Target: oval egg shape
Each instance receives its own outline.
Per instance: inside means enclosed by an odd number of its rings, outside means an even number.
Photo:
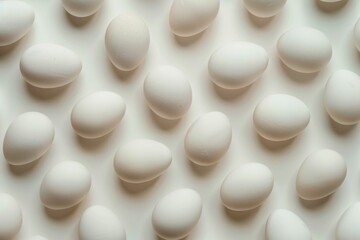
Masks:
[[[192,123],[186,134],[184,142],[184,146],[186,154],[189,159],[196,164],[200,165],[205,166],[216,164],[227,151],[231,143],[232,135],[232,129],[230,121],[226,115],[220,112],[213,111],[205,114],[199,117],[196,121]]]
[[[351,206],[343,213],[338,222],[336,229],[336,240],[351,240],[360,239],[360,229],[358,225],[360,221],[360,202],[357,202]]]
[[[262,164],[258,163],[248,163],[243,165],[237,169],[233,170],[224,180],[221,186],[220,195],[223,203],[225,207],[231,210],[236,211],[245,211],[256,208],[262,204],[268,197],[272,191],[274,183],[273,175],[269,168]]]
[[[267,53],[263,47],[249,42],[237,42],[232,44],[222,47],[215,51],[209,59],[208,68],[209,73],[213,82],[220,87],[227,89],[236,89],[245,87],[251,84],[258,79],[259,79],[267,67],[269,59]]]
[[[27,112],[18,116],[9,126],[4,137],[3,148],[4,157],[10,165],[22,165],[27,164],[36,160],[43,156],[50,148],[54,139],[55,131],[53,124],[47,116],[38,112]]]
[[[299,197],[306,200],[315,200],[323,198],[328,196],[336,191],[341,185],[345,179],[347,171],[346,163],[342,156],[338,153],[332,150],[328,149],[321,149],[309,155],[302,164],[299,169],[297,176],[296,183],[296,187]]]
[[[332,47],[330,42],[326,35],[316,29],[308,27],[300,27],[288,31],[281,35],[277,43],[277,48],[279,57],[286,66],[295,71],[305,73],[311,73],[318,72],[328,64],[332,56]]]
[[[191,189],[183,188],[184,189],[179,189],[172,192],[163,197],[157,204],[154,209],[152,215],[152,224],[155,231],[161,238],[168,239],[180,239],[186,237],[196,225],[200,218],[202,210],[202,201],[200,195],[195,191]]]
[[[121,180],[132,183],[140,183],[149,181],[154,179],[158,177],[166,171],[170,165],[172,161],[172,156],[171,152],[168,147],[161,143],[153,140],[147,139],[137,139],[127,143],[118,150],[115,155],[114,162],[114,168],[117,174]]]
[[[126,240],[126,234],[122,224],[116,215],[112,211],[105,207],[97,205],[88,208],[84,211],[80,219],[79,226],[79,234],[80,240],[98,240],[102,239],[111,240]]]
[[[30,5],[25,2],[21,1],[11,1],[6,0],[4,1],[0,1],[0,22],[2,23],[0,26],[0,46],[4,46],[9,45],[16,42],[25,36],[30,30],[35,18],[35,14],[34,9]]]
[[[31,85],[40,88],[54,88],[61,87],[70,83],[78,77],[82,68],[82,62],[78,55],[72,51],[62,46],[54,44],[38,44],[27,49],[22,56],[20,62],[20,71],[25,81]]]
[[[88,0],[84,1],[74,0],[62,0],[62,4],[65,10],[70,14],[76,17],[87,17],[92,15],[96,13],[101,7],[104,1],[105,0]]]
[[[297,215],[290,211],[285,209],[277,209],[269,216],[266,224],[265,231],[265,239],[268,240],[312,240],[312,234],[310,230],[304,222]]]
[[[98,91],[87,96],[80,100],[74,107],[71,114],[71,123],[73,128],[78,135],[84,138],[92,139],[101,137],[109,133],[115,129],[122,119],[124,115],[126,110],[126,106],[124,101],[122,97],[114,92],[106,91]]]
[[[198,34],[208,28],[217,16],[219,10],[220,4],[220,0],[173,0],[169,16],[169,22],[171,30],[175,35],[182,37],[189,37]]]
[[[19,231],[22,225],[22,211],[16,200],[10,195],[6,193],[0,193],[0,240],[8,240],[13,238]]]
[[[286,0],[266,0],[268,1],[260,0],[243,0],[244,5],[247,10],[253,15],[260,18],[267,18],[272,17],[279,13],[281,11],[284,6],[286,2]]]
[[[144,60],[149,48],[150,42],[150,35],[149,30],[147,26],[143,20],[137,16],[133,14],[123,14],[113,19],[109,25],[106,31],[105,38],[105,44],[108,56],[113,65],[117,68],[123,71],[129,71],[133,70],[139,66]]]
[[[285,94],[277,94],[275,95],[271,95],[263,99],[256,107],[253,114],[253,119],[254,127],[260,136],[271,141],[284,141],[293,138],[301,133],[307,126],[310,120],[310,113],[308,108],[302,101],[295,97]]]
[[[146,100],[149,107],[154,113],[163,118],[168,119],[176,119],[180,118],[187,113],[191,105],[192,99],[192,91],[191,86],[189,82],[183,72],[176,68],[171,66],[162,66],[151,70],[145,79],[143,87],[144,95]]]
[[[73,161],[64,161],[59,163],[50,169],[45,176],[42,181],[40,189],[40,197],[43,204],[46,208],[57,210],[66,209],[70,208],[78,204],[85,198],[89,191],[91,186],[91,178],[90,174],[86,168],[81,164],[77,162]]]

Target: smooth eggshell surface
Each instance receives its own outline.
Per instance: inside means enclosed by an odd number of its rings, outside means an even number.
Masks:
[[[37,112],[27,112],[20,115],[11,123],[6,132],[3,144],[3,153],[8,163],[12,165],[23,165],[35,161],[44,155],[51,147],[55,133],[54,127],[50,119],[44,114]]]
[[[91,186],[91,178],[90,174],[86,168],[81,164],[77,162],[73,161],[64,161],[59,163],[50,169],[45,176],[42,181],[40,189],[40,197],[42,202],[44,206],[48,208],[57,210],[62,209],[66,209],[74,206],[78,204],[85,198],[89,191]]]
[[[360,202],[356,202],[344,212],[338,222],[336,229],[336,240],[355,240],[360,239],[360,230],[359,226],[360,218]]]
[[[184,144],[185,151],[187,156],[190,160],[196,164],[205,166],[212,165],[218,162],[221,158],[227,151],[231,143],[232,135],[232,129],[230,121],[226,115],[220,112],[213,111],[205,114],[199,117],[196,121],[192,123],[187,132],[185,137]]]
[[[88,208],[84,211],[80,219],[79,226],[79,234],[80,240],[126,240],[126,233],[120,221],[116,215],[112,211],[102,206],[96,205]]]
[[[338,153],[332,150],[328,149],[321,149],[309,155],[302,164],[299,169],[296,181],[296,188],[299,196],[306,200],[315,200],[323,198],[333,193],[338,189],[345,179],[347,171],[346,163],[342,156]]]
[[[126,108],[125,102],[121,96],[113,92],[107,91],[98,91],[87,96],[80,100],[74,107],[71,114],[71,123],[73,128],[78,135],[84,138],[92,139],[101,137],[113,131],[120,122],[125,114]]]
[[[231,210],[236,211],[244,211],[248,210],[253,209],[259,206],[267,199],[271,192],[273,188],[274,180],[273,175],[269,168],[262,164],[258,163],[247,163],[236,169],[231,172],[224,180],[221,186],[220,195],[224,206]]]
[[[284,6],[286,2],[286,0],[265,0],[267,1],[261,0],[243,0],[243,2],[247,10],[253,15],[262,18],[268,18],[273,16],[277,14],[281,11]]]
[[[65,10],[70,14],[76,17],[86,17],[94,14],[99,10],[102,5],[104,1],[105,0],[62,0],[62,4]]]
[[[6,0],[4,1],[0,1],[0,23],[1,21],[0,29],[0,46],[5,46],[14,43],[19,40],[23,37],[29,32],[32,25],[34,21],[35,17],[34,9],[30,5],[23,1],[10,1]]]
[[[165,196],[158,202],[153,211],[152,218],[152,224],[154,229],[159,236],[165,239],[181,239],[187,236],[195,226],[199,220],[201,215],[202,209],[202,201],[200,196],[195,190],[185,188],[176,190],[170,193]]]
[[[271,95],[263,99],[256,107],[253,114],[253,122],[256,130],[262,137],[271,141],[283,141],[291,139],[301,133],[307,126],[310,120],[310,113],[308,108],[302,101],[295,97],[284,94],[277,94],[275,95]]]
[[[22,223],[22,212],[20,207],[17,202],[13,197],[6,193],[0,193],[0,240],[8,240],[13,238],[19,231],[21,227]]]
[[[192,36],[198,34],[203,31],[209,27],[216,17],[218,13],[220,5],[220,0],[173,0],[170,12],[169,18],[169,22],[171,30],[174,34],[183,37],[187,37]]]
[[[80,74],[82,67],[82,62],[78,55],[72,51],[62,46],[54,44],[38,44],[27,49],[22,56],[20,62],[20,70],[25,81],[31,85],[41,88],[54,88],[63,86],[75,80]]]
[[[147,26],[143,20],[137,16],[133,14],[122,14],[112,20],[108,27],[106,31],[105,40],[105,44],[108,56],[113,65],[117,68],[123,71],[129,71],[133,70],[139,66],[143,61],[148,51],[150,43],[150,37],[149,30]]]
[[[330,42],[326,35],[316,29],[308,27],[300,27],[288,31],[281,35],[277,43],[277,48],[279,56],[282,61],[286,66],[295,71],[305,73],[311,73],[320,71],[330,61],[332,54],[332,47]]]
[[[153,69],[149,73],[145,79],[143,89],[144,95],[151,110],[159,116],[166,119],[177,119],[183,117],[189,109],[191,105],[192,99],[192,91],[191,86],[189,82],[183,72],[176,68],[171,66],[162,66]]]
[[[146,182],[154,179],[164,173],[170,165],[172,161],[172,155],[168,147],[161,143],[153,140],[147,139],[137,139],[129,142],[120,148],[116,153],[114,160],[114,169],[121,180],[132,183],[137,183]]]
[[[228,89],[235,89],[245,87],[251,84],[261,76],[267,67],[269,59],[267,53],[263,47],[249,42],[236,42],[217,49],[211,56],[209,60],[208,67],[209,73],[213,82],[220,87]]]

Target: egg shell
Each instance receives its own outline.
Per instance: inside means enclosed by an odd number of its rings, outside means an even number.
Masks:
[[[36,236],[31,237],[27,240],[49,240],[46,238],[38,235]]]
[[[57,164],[49,170],[43,179],[41,184],[40,191],[40,197],[43,204],[47,208],[57,210],[70,208],[78,204],[85,198],[89,191],[91,186],[91,178],[90,174],[86,168],[81,164],[77,162],[73,161],[64,161]]]
[[[86,209],[83,213],[80,219],[79,226],[79,234],[80,240],[126,240],[126,234],[121,222],[118,218],[112,211],[105,207],[97,205],[95,205]]]
[[[209,27],[216,17],[218,13],[220,5],[220,0],[173,0],[169,16],[169,22],[171,30],[174,34],[183,37],[189,37],[198,34],[202,32]]]
[[[206,166],[216,164],[227,151],[231,143],[232,135],[232,129],[230,121],[226,115],[221,112],[209,112],[199,117],[196,121],[192,123],[187,132],[185,137],[184,144],[185,151],[187,156],[190,160],[196,164]]]
[[[183,188],[174,191],[166,195],[158,202],[153,211],[152,218],[152,224],[155,231],[159,236],[165,239],[181,239],[187,236],[196,225],[200,218],[202,210],[202,201],[200,195],[195,191],[191,189]]]
[[[258,79],[259,79],[267,67],[269,59],[267,53],[263,47],[250,42],[236,42],[231,44],[221,47],[214,52],[209,59],[208,68],[212,81],[219,86],[226,89],[234,89],[246,87]]]
[[[0,240],[8,240],[13,238],[19,231],[22,225],[22,211],[16,200],[10,195],[6,193],[0,193]]]
[[[150,42],[150,35],[148,27],[142,19],[136,15],[128,13],[129,14],[123,14],[118,16],[111,21],[106,31],[105,40],[105,44],[108,56],[113,65],[117,68],[123,71],[129,71],[133,70],[139,66],[144,60],[147,54],[149,48]]]
[[[84,138],[92,139],[101,137],[109,133],[115,129],[122,119],[124,115],[126,110],[126,106],[124,101],[122,97],[114,92],[106,91],[98,91],[87,96],[80,100],[74,107],[71,114],[71,123],[73,128],[78,135]]]
[[[59,45],[53,44],[37,44],[27,49],[22,56],[20,62],[20,71],[25,81],[31,85],[41,88],[57,88],[68,84],[75,80],[80,74],[82,67],[82,62],[78,55],[69,49]]]
[[[265,231],[265,239],[268,240],[312,240],[312,234],[310,230],[304,222],[297,215],[290,211],[285,209],[278,209],[273,211],[269,217],[266,224]]]
[[[261,0],[243,0],[244,5],[249,12],[253,15],[257,17],[263,18],[267,18],[272,17],[276,15],[281,11],[284,6],[286,2],[286,0],[265,0],[267,1]]]
[[[231,210],[236,211],[244,211],[248,210],[253,209],[261,205],[268,197],[272,191],[274,183],[273,175],[269,168],[262,164],[258,163],[246,163],[240,167],[230,172],[224,180],[221,186],[220,195],[223,203],[225,207]]]
[[[329,62],[332,56],[332,47],[330,42],[326,35],[318,30],[313,28],[307,27],[298,27],[290,30],[281,35],[277,43],[277,48],[279,57],[286,66],[295,71],[305,73],[312,73],[317,72],[324,68]]]
[[[301,133],[307,126],[310,120],[310,112],[306,105],[299,99],[290,95],[284,94],[276,94],[265,97],[256,107],[253,114],[253,122],[256,130],[260,136],[271,141],[284,141],[293,138]]]
[[[347,170],[346,162],[340,154],[332,150],[328,149],[321,149],[309,155],[302,164],[298,172],[296,182],[296,187],[299,197],[300,197],[306,200],[315,200],[323,198],[335,192],[341,185],[344,181],[346,176]]]
[[[356,202],[345,211],[340,218],[337,225],[336,230],[336,239],[339,240],[351,240],[360,239],[360,229],[358,224],[360,221],[360,202]]]
[[[27,164],[36,160],[43,156],[50,148],[54,139],[55,131],[53,124],[47,116],[38,112],[27,112],[20,115],[11,123],[6,132],[3,143],[3,153],[8,163],[12,165],[22,165]]]
[[[6,1],[0,1],[0,23],[1,21],[0,30],[0,46],[4,46],[9,45],[16,42],[25,36],[30,30],[35,18],[35,14],[34,9],[30,5],[23,1],[10,1],[4,0]]]
[[[161,66],[151,70],[145,79],[143,87],[144,95],[148,105],[153,112],[159,116],[166,119],[176,119],[180,118],[187,113],[191,105],[192,99],[192,91],[191,86],[189,82],[183,72],[176,68],[171,66]]]
[[[70,14],[76,17],[87,17],[92,15],[96,13],[101,7],[104,1],[105,0],[62,0],[62,4],[65,10]]]

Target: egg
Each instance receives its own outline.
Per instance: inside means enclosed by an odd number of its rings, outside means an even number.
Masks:
[[[196,121],[192,123],[187,132],[185,137],[184,144],[185,151],[187,156],[193,163],[204,166],[207,166],[215,164],[224,156],[228,149],[231,143],[232,135],[232,129],[230,121],[226,115],[221,112],[213,111],[214,112],[209,112],[199,117]]]
[[[71,123],[73,128],[78,135],[84,138],[92,139],[101,137],[113,131],[119,124],[125,114],[126,108],[125,102],[121,96],[113,92],[107,91],[98,91],[87,96],[80,100],[74,107],[71,114]]]
[[[121,222],[118,218],[112,211],[105,207],[99,205],[95,205],[86,209],[83,213],[80,219],[79,226],[79,234],[80,240],[126,240],[126,234]]]
[[[216,17],[218,13],[220,5],[220,0],[173,0],[170,11],[169,18],[169,22],[171,30],[175,35],[182,37],[189,37],[200,33],[207,29],[212,23]]]
[[[296,180],[296,187],[298,195],[302,198],[306,200],[315,200],[323,198],[328,196],[336,191],[341,185],[344,181],[346,176],[347,170],[346,162],[340,154],[332,150],[328,149],[321,149],[309,155],[302,164],[299,169]]]
[[[69,49],[59,45],[53,44],[37,44],[27,49],[22,56],[20,62],[20,71],[25,81],[31,85],[41,88],[57,88],[68,84],[75,80],[80,74],[82,67],[82,62],[78,55]]]
[[[36,236],[31,237],[27,240],[49,240],[46,238],[38,235]]]
[[[128,14],[119,15],[111,21],[106,31],[105,40],[105,44],[108,56],[113,65],[117,68],[123,71],[129,71],[133,70],[139,66],[144,60],[147,54],[149,48],[150,42],[150,35],[149,30],[147,26],[143,20],[136,15],[128,13]]]
[[[163,197],[156,205],[153,211],[152,216],[152,224],[155,231],[161,238],[168,239],[181,239],[189,235],[192,230],[198,222],[200,218],[202,210],[202,201],[200,195],[196,191],[186,188],[182,188],[184,189],[179,189],[172,192]]]
[[[245,87],[251,84],[261,77],[261,76],[266,69],[269,61],[268,55],[264,48],[251,42],[236,42],[231,44],[221,47],[214,52],[209,59],[208,68],[209,73],[213,82],[220,87],[227,89],[236,89]]]
[[[281,35],[277,43],[277,48],[279,57],[286,66],[295,71],[305,73],[311,73],[318,72],[326,66],[329,62],[332,56],[332,47],[330,42],[326,35],[318,30],[313,28],[307,27],[298,27],[290,30]]]
[[[360,120],[360,105],[358,104],[360,101],[360,76],[348,70],[339,70],[332,74],[327,83],[325,88],[324,95],[324,105],[328,113],[333,120],[343,125],[352,125],[358,123]]]
[[[355,48],[356,47],[359,52],[360,50],[360,18],[359,18],[356,23],[354,27],[353,33],[354,35]]]
[[[43,179],[41,184],[40,191],[40,197],[43,204],[46,208],[57,210],[66,209],[73,207],[81,202],[85,198],[89,191],[91,186],[91,178],[90,174],[86,168],[81,164],[77,162],[73,161],[64,161],[57,164],[49,170]]]
[[[336,229],[336,239],[339,240],[351,240],[360,239],[360,229],[358,225],[360,221],[360,202],[357,202],[351,206],[343,213],[338,222]]]
[[[5,158],[10,165],[23,165],[34,161],[42,157],[50,148],[54,139],[55,131],[53,124],[47,116],[38,112],[27,112],[20,115],[11,123],[6,132],[3,143],[3,151]]]
[[[16,200],[10,195],[6,193],[0,193],[0,240],[8,240],[13,238],[19,231],[22,225],[22,211]]]
[[[172,120],[180,118],[187,113],[191,105],[192,99],[192,91],[191,86],[184,73],[178,69],[174,67],[170,66],[161,66],[151,70],[145,79],[143,87],[144,95],[148,105],[153,112],[159,116],[166,119],[172,119]]]
[[[30,30],[33,24],[35,17],[35,13],[33,8],[27,3],[23,1],[15,1],[5,0],[0,2],[0,23],[1,21],[0,30],[0,46],[4,46],[9,45],[16,42],[25,36]]]
[[[293,138],[301,133],[307,126],[310,120],[310,112],[306,105],[299,99],[290,95],[284,94],[276,94],[265,97],[256,107],[253,114],[253,122],[256,130],[260,136],[271,141],[284,141]]]
[[[87,17],[92,15],[96,13],[101,7],[104,1],[105,0],[62,0],[62,4],[65,10],[70,14],[76,17]]]
[[[225,207],[231,210],[236,211],[244,211],[253,209],[261,205],[268,197],[272,191],[274,183],[273,175],[269,168],[262,164],[258,163],[247,163],[232,171],[228,175],[224,180],[221,186],[220,195],[223,203]]]
[[[277,209],[271,213],[271,214],[268,218],[265,229],[265,239],[268,240],[312,240],[312,234],[310,230],[304,222],[297,215],[290,211],[285,209]]]
[[[286,2],[286,0],[269,0],[263,1],[265,0],[243,0],[244,5],[249,12],[253,15],[257,17],[264,18],[268,18],[276,15],[281,11],[284,6]]]

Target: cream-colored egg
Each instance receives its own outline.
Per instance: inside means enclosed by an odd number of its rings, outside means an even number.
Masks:
[[[247,10],[253,15],[262,18],[268,18],[274,16],[280,12],[284,6],[286,2],[286,0],[265,0],[267,1],[261,0],[243,0],[243,2]]]
[[[360,218],[360,202],[357,202],[351,206],[343,213],[338,222],[336,229],[336,240],[355,240],[360,239],[360,230],[359,226]]]
[[[96,13],[101,7],[104,1],[105,0],[62,0],[62,4],[65,10],[70,14],[76,17],[87,17],[92,15]]]
[[[10,195],[6,193],[0,193],[0,240],[8,240],[13,238],[19,231],[22,225],[22,211],[16,200]]]

